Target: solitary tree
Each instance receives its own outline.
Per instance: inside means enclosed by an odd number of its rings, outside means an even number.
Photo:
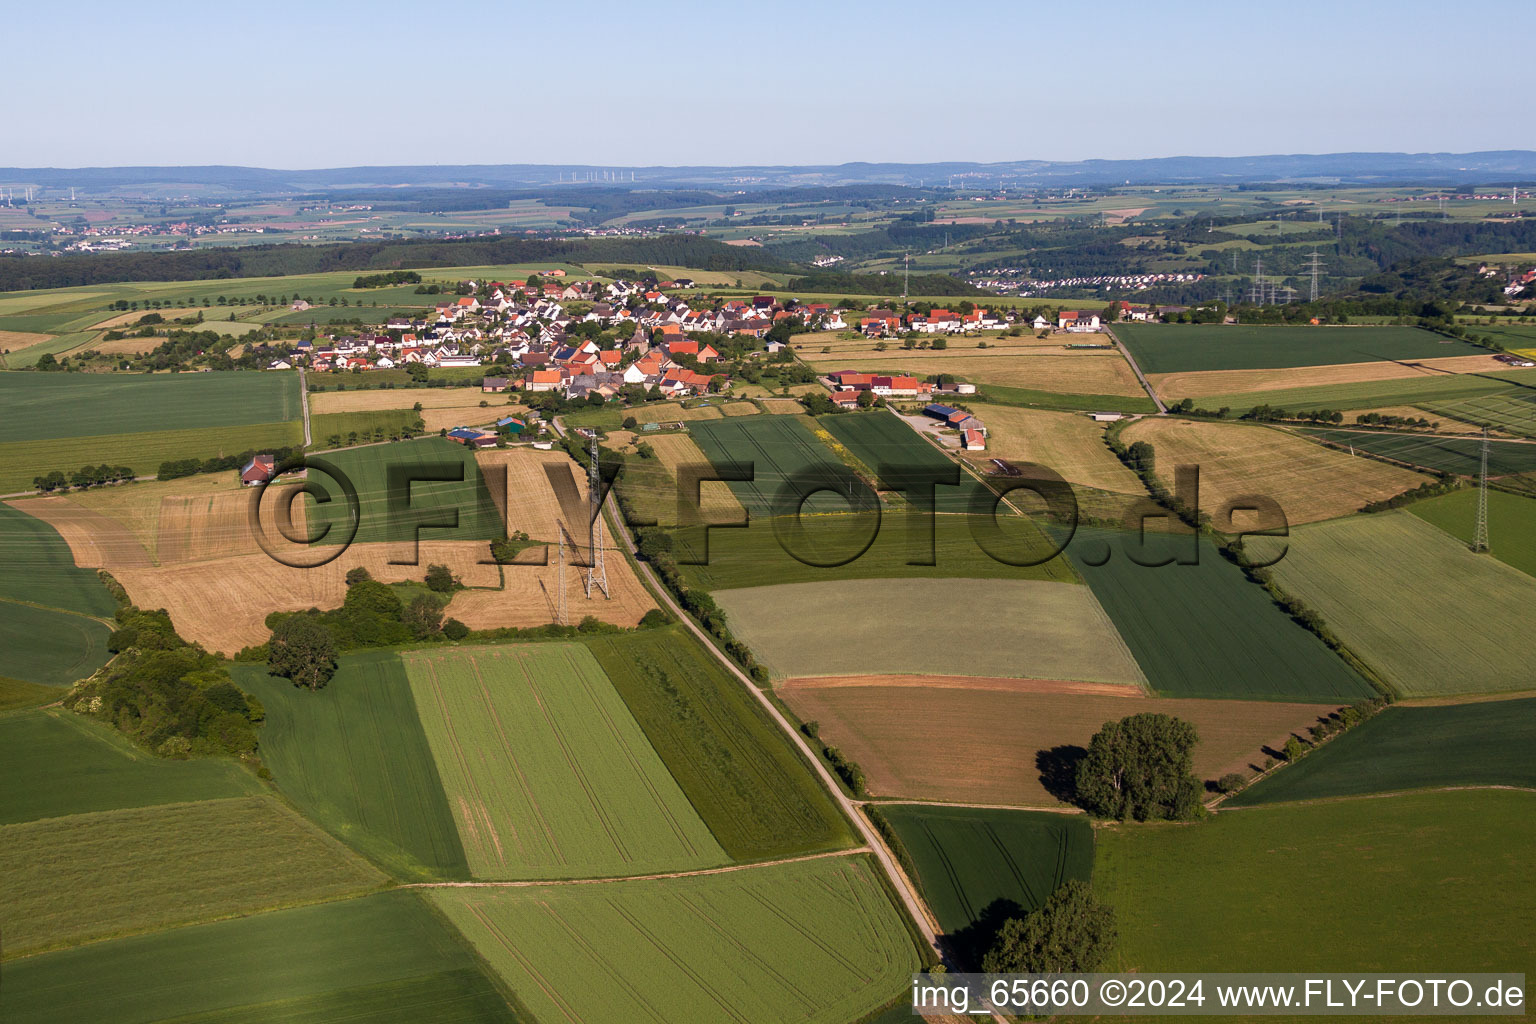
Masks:
[[[273,630],[269,645],[268,667],[271,674],[290,678],[296,686],[304,686],[316,691],[326,685],[336,669],[336,650],[333,638],[327,629],[308,615],[300,614],[285,619]]]
[[[1117,939],[1114,909],[1099,902],[1087,884],[1073,879],[1065,883],[1038,909],[1024,918],[1011,918],[1003,924],[992,947],[983,957],[982,970],[987,973],[1050,973],[1093,972],[1104,964]]]
[[[1105,724],[1092,738],[1087,753],[1078,766],[1076,781],[1076,801],[1089,812],[1107,818],[1145,820],[1189,820],[1201,814],[1201,785],[1192,772],[1192,751],[1199,738],[1192,724],[1164,714],[1143,713]]]

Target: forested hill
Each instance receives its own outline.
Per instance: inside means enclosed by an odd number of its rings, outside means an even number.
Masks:
[[[53,257],[0,256],[0,292],[132,281],[171,281],[278,276],[322,272],[508,264],[544,261],[651,264],[724,271],[792,271],[800,268],[756,247],[739,247],[693,235],[665,235],[656,237],[555,240],[527,239],[475,239],[448,241],[365,242],[317,246],[291,244],[155,253],[82,254]]]

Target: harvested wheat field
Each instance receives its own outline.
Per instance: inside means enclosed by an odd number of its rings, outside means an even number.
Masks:
[[[1201,738],[1194,754],[1196,776],[1204,780],[1262,765],[1265,745],[1277,750],[1292,732],[1300,733],[1335,706],[1245,701],[1147,698],[1125,687],[1118,696],[1108,692],[1080,693],[1081,685],[1018,680],[1016,688],[912,685],[868,685],[844,677],[835,685],[783,686],[782,697],[802,720],[819,722],[821,738],[864,768],[870,792],[878,796],[1024,806],[1056,806],[1059,802],[1043,784],[1037,754],[1061,746],[1084,747],[1103,723],[1141,712],[1168,713],[1195,724]]]
[[[265,642],[270,632],[263,623],[269,612],[340,607],[345,594],[345,572],[354,567],[367,568],[374,578],[386,583],[422,580],[429,564],[446,564],[468,586],[498,587],[501,578],[494,564],[479,564],[489,558],[489,545],[477,542],[422,542],[416,565],[391,565],[391,559],[403,556],[392,544],[355,544],[324,566],[301,568],[284,565],[263,552],[149,568],[114,568],[114,574],[138,607],[167,609],[182,637],[230,655],[242,647]]]
[[[42,333],[7,331],[0,330],[0,351],[15,352],[25,348],[52,340],[54,335]]]
[[[542,451],[527,447],[477,451],[475,456],[486,485],[509,534],[522,530],[535,540],[557,541],[559,524],[563,520],[569,533],[578,538],[585,538],[588,520],[586,476],[563,450]]]
[[[805,412],[805,407],[797,399],[789,398],[766,398],[759,401],[766,412],[778,415],[797,415]]]
[[[1263,426],[1148,418],[1129,425],[1121,436],[1126,444],[1144,441],[1154,445],[1156,473],[1170,483],[1175,465],[1192,464],[1200,468],[1199,506],[1214,515],[1225,503],[1246,495],[1263,494],[1278,502],[1289,524],[1299,524],[1354,514],[1368,503],[1391,497],[1429,481],[1423,474],[1317,445],[1291,433]],[[1247,523],[1240,517],[1237,526],[1265,524]]]
[[[901,341],[886,339],[869,338],[851,331],[834,331],[794,335],[793,346],[806,359],[831,356],[898,354],[904,351]],[[987,348],[980,350],[1031,348],[1042,349],[1049,348],[1062,349],[1062,336],[1039,338],[1032,330],[1024,334],[1004,337],[995,331],[973,335],[945,336],[946,348],[940,351],[951,352],[976,350],[983,342]],[[830,349],[831,353],[823,353],[823,348]],[[883,344],[885,349],[876,349]]]
[[[76,565],[85,568],[123,569],[148,567],[153,564],[150,554],[132,531],[115,519],[63,497],[36,497],[7,503],[46,522],[56,530],[69,546]]]
[[[1355,426],[1357,416],[1373,412],[1382,416],[1391,416],[1414,419],[1422,418],[1438,426],[1433,428],[1437,433],[1452,434],[1475,434],[1481,436],[1483,426],[1450,417],[1442,413],[1432,412],[1413,406],[1396,406],[1349,410],[1342,413],[1344,426]],[[1494,436],[1510,436],[1501,431],[1495,430],[1490,432]]]
[[[1034,349],[884,353],[872,358],[858,358],[853,367],[845,367],[848,357],[820,355],[806,357],[820,371],[848,368],[870,373],[915,375],[952,374],[972,382],[1058,393],[1131,396],[1142,397],[1145,393],[1125,359],[1116,352],[1089,351],[1069,353],[1057,348],[1037,354]]]
[[[680,467],[692,465],[708,467],[711,463],[687,434],[675,433],[649,436],[643,439],[654,451],[660,472],[647,472],[645,467],[626,478],[626,491],[642,509],[662,523],[697,522],[699,517],[680,513],[677,502],[677,476]],[[726,482],[705,480],[700,483],[699,494],[700,512],[705,522],[741,522],[745,517],[745,511]]]
[[[166,336],[150,336],[148,337],[127,337],[111,341],[95,341],[76,347],[93,350],[101,353],[117,355],[136,355],[149,352],[169,340]],[[238,358],[238,353],[231,353],[232,358]]]
[[[1431,377],[1509,369],[1490,354],[1433,358],[1407,362],[1383,361],[1283,368],[1187,371],[1147,375],[1149,380],[1165,401],[1211,396],[1369,381]]]
[[[719,407],[722,413],[727,417],[736,417],[760,414],[760,410],[753,402],[745,401],[738,401],[725,403]]]
[[[674,402],[657,402],[639,406],[629,411],[628,415],[640,423],[684,421],[723,418],[719,407],[713,405],[688,408]]]
[[[478,407],[480,401],[488,401],[493,408],[500,409],[506,402],[506,394],[484,393],[477,388],[392,388],[385,389],[309,392],[309,400],[312,414],[410,409],[419,403],[426,410],[445,408]]]
[[[991,468],[989,459],[1000,458],[1013,462],[1034,462],[1054,470],[1070,483],[1105,491],[1136,495],[1146,493],[1139,478],[1105,444],[1105,426],[1080,413],[1055,412],[1014,407],[977,404],[971,408],[988,427],[988,447],[984,453],[970,453],[964,456],[985,473]]]
[[[467,590],[456,593],[445,613],[474,629],[539,626],[556,621],[558,611],[559,571],[554,550],[549,551],[549,566],[512,565],[504,567],[505,587],[501,590]],[[610,596],[605,598],[596,588],[589,599],[584,584],[585,568],[568,561],[565,576],[567,612],[572,625],[588,615],[615,625],[633,627],[655,604],[618,548],[605,547],[605,564]]]

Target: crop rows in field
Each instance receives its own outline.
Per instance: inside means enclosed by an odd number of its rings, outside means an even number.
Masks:
[[[1395,406],[1416,406],[1448,417],[1466,420],[1469,414],[1457,410],[1463,401],[1474,403],[1483,396],[1510,392],[1513,385],[1530,384],[1536,380],[1536,370],[1513,369],[1479,373],[1437,374],[1401,379],[1369,380],[1268,390],[1206,395],[1196,403],[1203,408],[1218,409],[1225,405],[1240,414],[1260,405],[1268,405],[1290,411],[1371,409]]]
[[[807,472],[842,472],[844,464],[795,417],[762,416],[690,422],[689,431],[700,450],[718,469],[728,463],[752,463],[753,480],[729,483],[741,504],[755,517],[794,513],[794,501],[787,486],[791,479]],[[840,512],[849,508],[845,497],[821,492],[804,503],[805,512]]]
[[[1526,386],[1510,388],[1495,393],[1457,398],[1441,398],[1419,403],[1425,410],[1476,424],[1486,424],[1495,429],[1527,437],[1536,437],[1536,387]]]
[[[300,691],[287,679],[268,676],[263,665],[239,664],[233,668],[237,684],[263,701],[267,718],[261,734],[261,754],[280,790],[304,812],[399,875],[411,878],[468,878],[468,866],[400,657],[392,652],[358,652],[343,656],[329,685],[318,692]]]
[[[1146,374],[1157,374],[1184,371],[1297,367],[1488,354],[1488,350],[1413,327],[1313,327],[1230,325],[1168,325],[1118,324],[1113,328]]]
[[[1367,452],[1434,471],[1473,476],[1480,474],[1482,439],[1477,437],[1358,430],[1302,428],[1306,436],[1330,442],[1334,445]],[[1492,477],[1536,471],[1536,443],[1490,440],[1488,470]]]
[[[1281,588],[1313,608],[1346,644],[1403,694],[1418,696],[1519,691],[1531,687],[1530,666],[1536,662],[1536,641],[1528,627],[1528,609],[1536,605],[1536,580],[1491,558],[1472,553],[1467,546],[1405,510],[1302,527],[1291,532],[1285,557],[1272,569]]]
[[[212,372],[179,374],[84,374],[44,373],[0,375],[0,442],[30,441],[111,434],[256,425],[297,419],[301,414],[296,373]]]
[[[877,1008],[902,989],[918,965],[912,941],[869,859],[857,856],[825,858],[714,875],[593,885],[553,886],[498,890],[437,890],[432,898],[534,1015],[542,1020],[618,1020],[681,1024],[729,1019],[745,1024],[772,1024],[791,1019],[818,1024],[843,1024]]]
[[[98,812],[0,826],[0,891],[4,891],[5,956],[14,956],[134,930],[144,930],[258,910],[279,903],[307,902],[374,888],[386,881],[381,873],[272,798],[262,796]]]
[[[41,1024],[63,1020],[126,1024],[175,1019],[319,1024],[346,1019],[381,1024],[455,1024],[518,1021],[465,944],[414,893],[394,892],[129,937],[24,959],[5,966],[6,1024]]]
[[[735,860],[767,859],[838,848],[852,841],[848,826],[798,754],[744,687],[722,670],[688,633],[675,629],[593,637],[585,641],[667,768],[726,853]]]
[[[1490,489],[1487,495],[1488,525],[1491,554],[1497,559],[1536,578],[1536,499]],[[1410,512],[1470,545],[1474,538],[1478,495],[1475,489],[1467,487],[1443,496],[1414,503],[1407,508]]]
[[[1536,788],[1536,697],[1514,700],[1426,706],[1393,706],[1227,801],[1228,806],[1245,806],[1446,786],[1506,786]]]
[[[1031,580],[938,579],[897,583],[873,580],[786,584],[714,593],[736,633],[777,677],[895,673],[933,673],[1094,681],[1140,687],[1145,681],[1141,671],[1088,587]],[[934,629],[936,617],[951,619],[946,628]]]
[[[883,481],[894,481],[905,474],[935,475],[948,474],[959,486],[934,485],[934,508],[941,512],[990,514],[997,505],[995,493],[957,466],[893,414],[882,411],[871,413],[829,415],[815,421]],[[998,514],[1008,514],[1009,508],[1004,504]],[[910,503],[911,495],[903,494]]]
[[[1093,858],[1093,832],[1086,817],[1023,811],[896,804],[879,806],[913,861],[925,899],[946,933],[956,933],[986,917],[1021,916],[1038,908],[1060,885],[1069,880],[1089,881]]]
[[[1286,615],[1260,587],[1246,579],[1241,569],[1225,560],[1210,542],[1185,535],[1147,533],[1140,543],[1135,534],[1080,527],[1066,551],[1110,617],[1154,689],[1168,696],[1305,701],[1354,701],[1376,692],[1316,637]]]
[[[590,652],[583,646],[546,644],[407,654],[404,659],[416,702],[473,875],[482,878],[560,878],[639,874],[719,865],[728,859],[666,769]]]

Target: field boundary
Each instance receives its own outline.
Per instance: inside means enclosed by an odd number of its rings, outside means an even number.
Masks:
[[[600,876],[585,878],[505,880],[499,881],[449,881],[406,883],[395,887],[400,889],[519,888],[555,886],[591,885],[725,874],[809,861],[874,853],[870,846],[852,848],[760,861],[731,864],[708,868],[625,876]]]

